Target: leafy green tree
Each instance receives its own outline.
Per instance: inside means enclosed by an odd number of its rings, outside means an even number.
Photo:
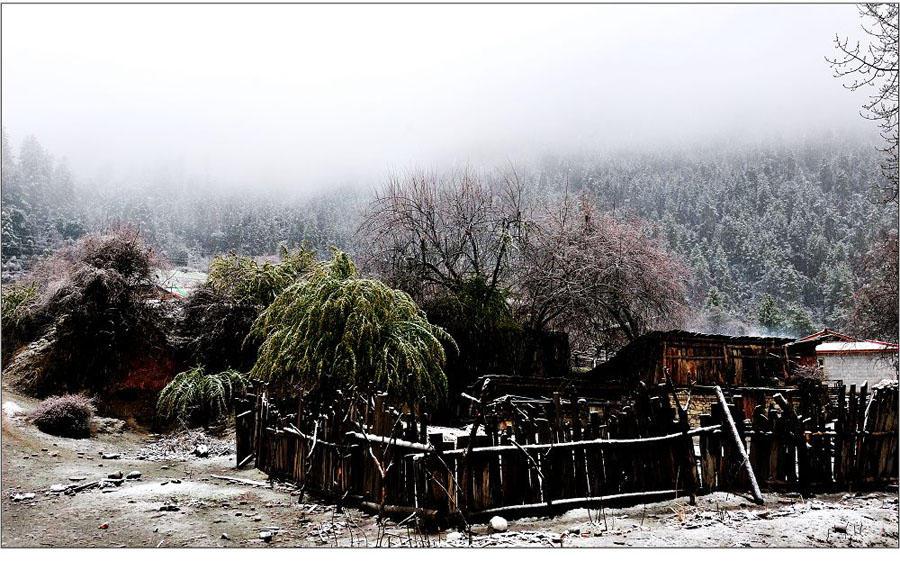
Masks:
[[[279,294],[255,322],[248,339],[261,339],[258,359],[250,374],[277,387],[301,393],[345,389],[366,392],[369,387],[385,391],[395,400],[411,403],[424,397],[433,402],[446,396],[446,378],[443,369],[446,357],[442,342],[453,343],[452,338],[442,329],[429,323],[424,314],[406,293],[392,289],[379,281],[359,278],[355,267],[346,253],[335,250],[332,260],[324,270],[292,285]]]

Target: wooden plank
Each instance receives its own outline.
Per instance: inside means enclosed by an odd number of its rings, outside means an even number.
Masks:
[[[706,492],[712,492],[717,489],[716,480],[719,458],[719,447],[717,442],[719,435],[707,432],[699,435],[701,459],[701,485]],[[709,427],[716,424],[712,416],[708,414],[704,414],[700,416],[700,423],[701,427]]]
[[[726,418],[727,425],[730,429],[735,444],[739,451],[745,468],[747,472],[754,501],[758,504],[763,504],[763,499],[745,449],[742,438],[739,434],[733,418],[728,411],[727,404],[721,389],[717,387],[716,395],[726,414]]]

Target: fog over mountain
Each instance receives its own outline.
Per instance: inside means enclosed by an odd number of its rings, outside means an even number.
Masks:
[[[860,36],[859,18],[854,5],[491,6],[105,5],[4,5],[3,10],[3,122],[15,148],[32,133],[56,158],[65,157],[77,180],[135,180],[161,168],[218,185],[299,193],[345,185],[364,186],[378,182],[389,170],[468,163],[496,165],[570,153],[600,154],[617,149],[669,148],[684,144],[732,144],[774,139],[797,140],[872,136],[876,127],[858,116],[865,95],[844,89],[823,58],[832,54],[834,34]]]

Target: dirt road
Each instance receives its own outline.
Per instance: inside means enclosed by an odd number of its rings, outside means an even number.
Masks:
[[[300,505],[296,491],[284,486],[251,486],[214,478],[219,475],[266,482],[266,475],[254,469],[234,470],[234,456],[172,461],[138,459],[151,436],[134,430],[82,440],[58,438],[40,432],[13,409],[29,410],[35,401],[4,392],[2,423],[2,546],[7,547],[217,547],[422,546],[445,547],[534,546],[540,547],[699,546],[738,547],[796,546],[832,547],[855,546],[898,547],[898,503],[896,490],[875,493],[824,495],[806,501],[796,496],[766,495],[766,506],[754,506],[742,497],[720,493],[700,497],[696,506],[689,506],[685,499],[623,509],[575,510],[558,517],[511,520],[508,533],[489,534],[484,524],[474,526],[472,539],[453,530],[425,535],[392,523],[380,527],[374,518],[355,509],[336,510],[307,498]],[[140,471],[140,478],[102,489],[95,488],[70,495],[50,491],[52,486],[98,481],[117,472]],[[120,453],[119,459],[102,459],[102,453]]]

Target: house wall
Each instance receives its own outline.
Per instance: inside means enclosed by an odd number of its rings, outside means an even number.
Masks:
[[[861,385],[868,382],[870,386],[883,379],[892,379],[897,377],[896,360],[896,353],[892,356],[876,353],[863,353],[859,354],[846,353],[842,354],[821,354],[820,357],[823,361],[826,380],[833,383],[840,381],[847,385]]]

